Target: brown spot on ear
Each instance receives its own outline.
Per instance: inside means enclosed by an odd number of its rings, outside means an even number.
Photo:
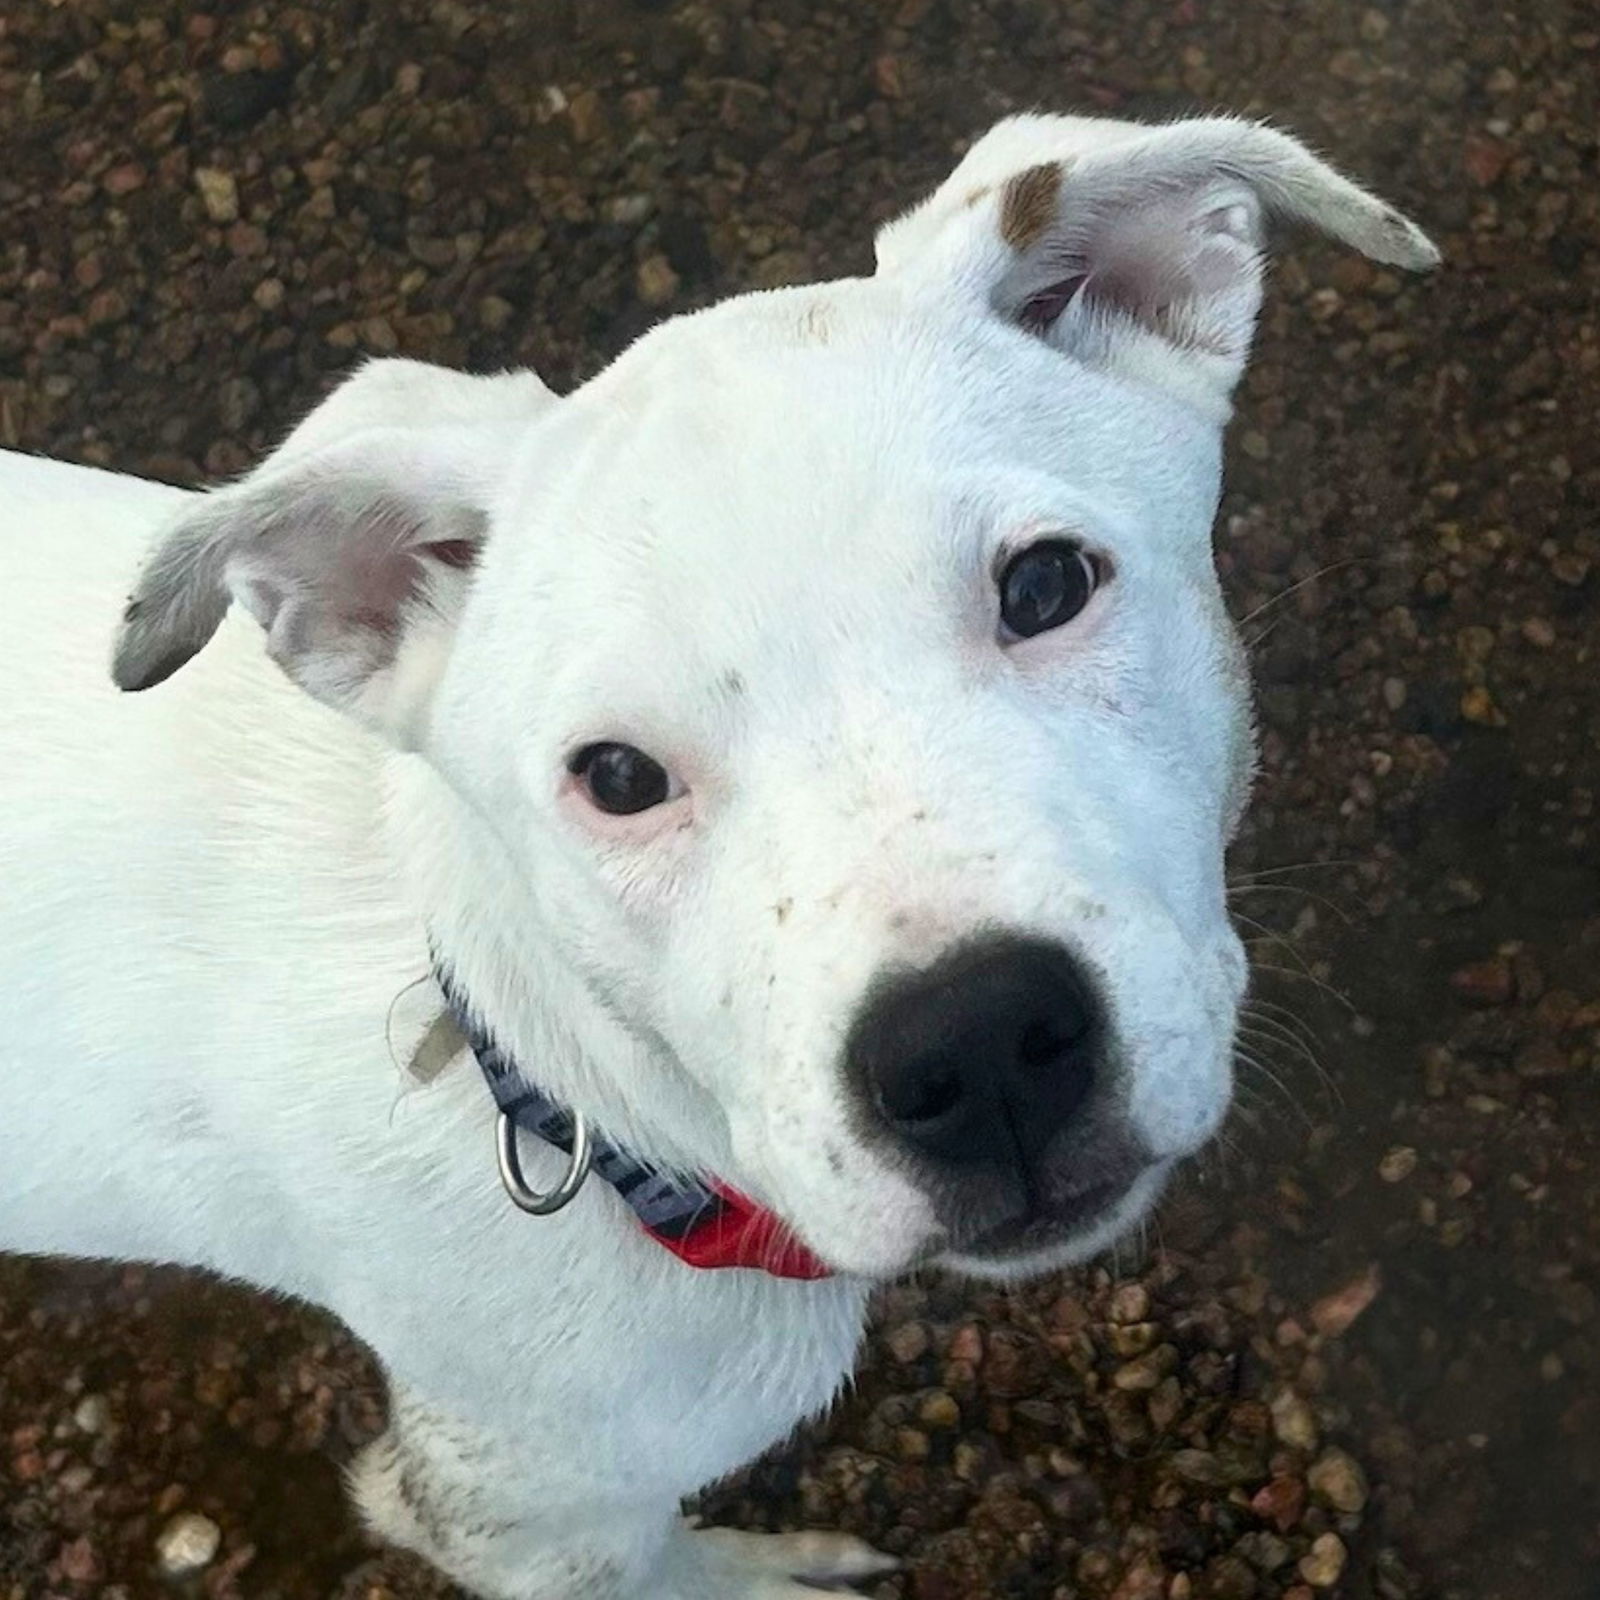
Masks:
[[[963,208],[972,209],[982,202],[992,191],[992,186],[986,184],[978,187],[968,193],[963,202]]]
[[[1049,162],[1036,165],[1012,177],[1004,186],[1000,214],[1000,232],[1004,241],[1018,252],[1027,250],[1039,240],[1053,219],[1064,173],[1062,163]]]
[[[1062,167],[1060,162],[1042,162],[1013,178],[1008,178],[1000,200],[1000,236],[1015,250],[1027,250],[1036,244],[1056,215],[1056,198],[1061,192]]]

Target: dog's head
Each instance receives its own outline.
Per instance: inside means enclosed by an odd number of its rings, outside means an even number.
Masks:
[[[662,325],[593,382],[559,402],[530,376],[475,380],[396,362],[369,367],[314,415],[258,473],[197,503],[150,561],[120,636],[114,675],[127,689],[156,682],[201,648],[234,598],[265,626],[270,654],[304,688],[427,759],[498,843],[526,947],[555,953],[588,1003],[632,1043],[624,1093],[637,1107],[671,1103],[704,1138],[689,1154],[770,1203],[836,1266],[881,1274],[933,1257],[999,1276],[1034,1270],[1094,1251],[1151,1203],[1173,1163],[1208,1139],[1225,1112],[1245,960],[1225,910],[1223,857],[1250,783],[1252,743],[1247,681],[1210,560],[1222,431],[1261,300],[1265,217],[1310,222],[1377,259],[1422,269],[1438,258],[1417,229],[1278,132],[1223,118],[1149,128],[1091,119],[1020,117],[994,128],[927,202],[880,233],[875,276],[742,297]]]

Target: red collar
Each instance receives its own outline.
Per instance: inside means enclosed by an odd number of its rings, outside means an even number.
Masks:
[[[646,1225],[645,1231],[685,1263],[698,1268],[746,1267],[759,1269],[779,1278],[817,1280],[832,1276],[832,1270],[804,1245],[782,1219],[721,1182],[711,1179],[709,1187],[721,1206],[678,1238],[667,1237]]]

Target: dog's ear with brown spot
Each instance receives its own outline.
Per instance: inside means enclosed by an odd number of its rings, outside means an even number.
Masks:
[[[1090,366],[1161,386],[1220,416],[1246,361],[1262,292],[1266,219],[1275,216],[1315,227],[1376,260],[1420,271],[1438,264],[1438,251],[1415,225],[1278,130],[1222,116],[1151,126],[1091,118],[1027,115],[1003,121],[976,143],[942,186],[925,202],[883,229],[877,239],[878,275],[901,282],[911,293],[962,298],[981,314],[998,314]]]

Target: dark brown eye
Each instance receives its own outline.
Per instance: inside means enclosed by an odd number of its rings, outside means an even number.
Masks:
[[[1019,638],[1028,638],[1061,626],[1083,611],[1098,584],[1098,573],[1094,561],[1072,542],[1054,539],[1041,541],[1015,554],[999,575],[1001,623],[1009,633]]]
[[[613,742],[601,742],[584,747],[570,760],[569,770],[581,780],[589,797],[600,810],[614,814],[631,814],[650,809],[669,798],[670,784],[666,771],[649,756],[629,745]]]

